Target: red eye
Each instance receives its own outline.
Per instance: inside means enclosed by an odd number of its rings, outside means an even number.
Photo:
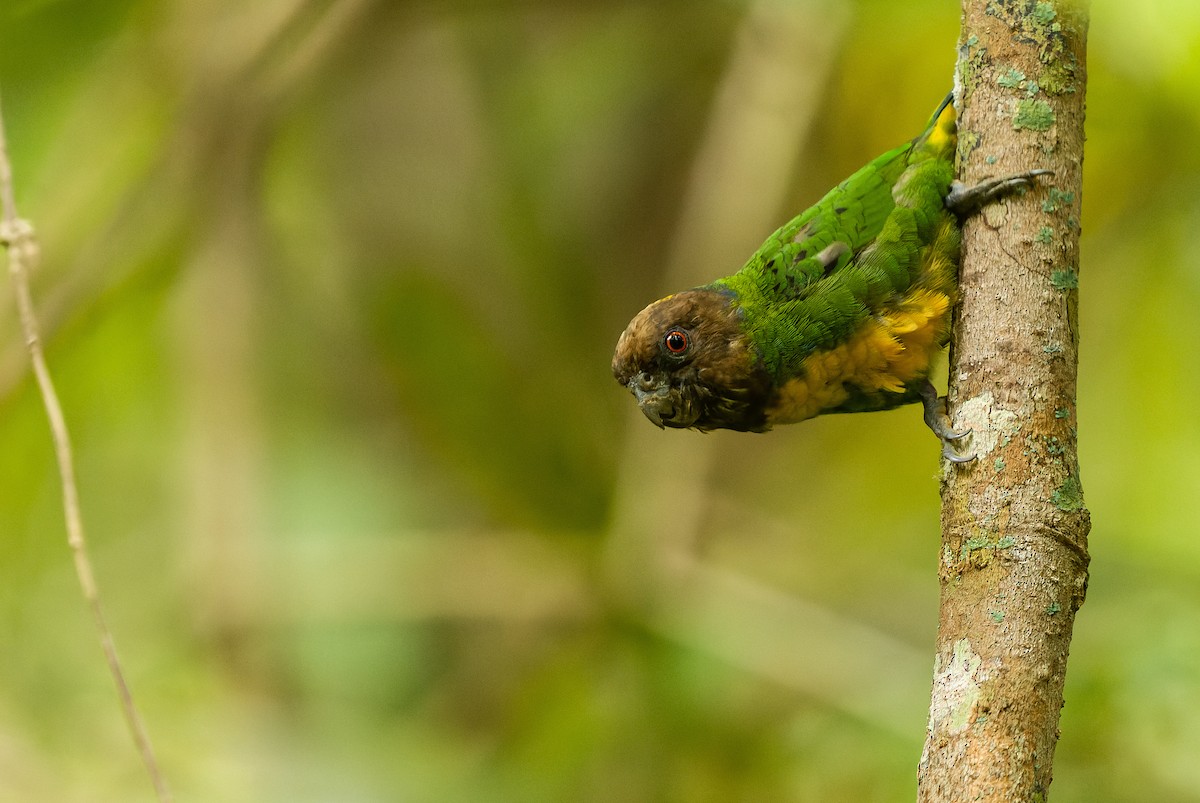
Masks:
[[[673,329],[665,335],[663,342],[668,352],[675,355],[679,355],[685,352],[688,348],[690,341],[686,332],[678,329]]]

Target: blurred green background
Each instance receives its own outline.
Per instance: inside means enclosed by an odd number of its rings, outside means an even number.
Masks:
[[[629,317],[653,297],[736,269],[767,233],[873,155],[914,135],[952,82],[959,7],[947,2],[662,2],[274,0],[7,0],[0,9],[0,82],[22,214],[37,224],[44,256],[34,287],[50,358],[77,446],[83,503],[108,612],[145,719],[179,799],[211,801],[911,801],[932,669],[937,600],[938,450],[915,409],[814,421],[763,436],[656,431],[609,376],[610,350]],[[1200,374],[1195,368],[1200,277],[1200,6],[1189,0],[1094,0],[1090,44],[1081,303],[1080,456],[1092,530],[1092,581],[1073,644],[1053,790],[1055,801],[1200,800]],[[5,283],[0,284],[0,800],[147,801],[152,793],[128,738],[70,563],[49,437]]]

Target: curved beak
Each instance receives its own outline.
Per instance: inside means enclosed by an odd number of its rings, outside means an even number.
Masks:
[[[699,412],[687,397],[682,394],[679,388],[672,387],[669,383],[646,373],[642,373],[629,381],[628,386],[634,396],[643,414],[658,427],[687,428],[693,426],[699,416]]]
[[[664,416],[669,419],[674,412],[674,404],[670,402],[666,395],[668,388],[656,388],[652,390],[646,390],[635,381],[630,383],[630,388],[642,413],[654,424],[661,429],[666,428],[663,420]]]

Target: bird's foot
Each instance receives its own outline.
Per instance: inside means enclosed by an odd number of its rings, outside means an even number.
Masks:
[[[959,218],[965,218],[992,202],[1015,192],[1026,189],[1033,185],[1036,177],[1044,175],[1053,175],[1053,171],[1045,169],[1035,169],[1023,173],[984,181],[974,185],[968,186],[957,180],[952,183],[950,190],[945,199],[945,206]]]
[[[960,454],[955,447],[955,442],[971,434],[971,429],[959,431],[952,428],[945,412],[946,398],[938,396],[934,387],[927,379],[920,389],[920,397],[923,405],[924,421],[933,433],[942,441],[942,456],[953,463],[959,464],[970,462],[976,458],[975,453]]]

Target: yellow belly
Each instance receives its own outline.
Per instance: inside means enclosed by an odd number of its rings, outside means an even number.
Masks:
[[[803,372],[781,388],[777,399],[766,414],[770,424],[792,423],[804,420],[841,405],[849,398],[848,385],[868,394],[884,391],[902,393],[907,382],[927,376],[931,362],[945,343],[949,328],[951,301],[944,292],[920,288],[910,292],[895,308],[884,310],[869,319],[844,343],[832,349],[813,353],[803,363]]]

